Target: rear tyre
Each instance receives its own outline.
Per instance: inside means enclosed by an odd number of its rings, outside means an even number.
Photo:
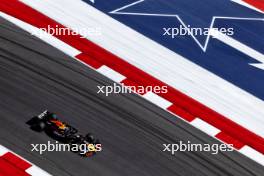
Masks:
[[[87,142],[92,143],[94,143],[95,139],[93,135],[94,134],[89,133],[87,135],[86,133],[85,140],[86,138]]]

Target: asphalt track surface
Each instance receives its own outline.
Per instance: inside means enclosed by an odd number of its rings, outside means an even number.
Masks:
[[[264,168],[253,161],[236,152],[227,152],[214,155],[207,152],[178,152],[173,156],[166,152],[162,152],[162,143],[176,143],[180,140],[196,143],[220,143],[184,122],[138,96],[133,94],[113,94],[108,97],[97,93],[97,85],[111,85],[112,81],[76,61],[54,48],[18,28],[5,20],[0,18],[0,143],[52,174],[58,176],[67,176],[71,175],[80,176],[96,175],[105,176],[212,176],[263,176]],[[103,145],[103,151],[94,157],[90,158],[82,158],[72,152],[47,152],[40,156],[37,152],[31,152],[31,143],[47,143],[51,139],[45,134],[31,131],[25,123],[28,119],[44,110],[48,109],[58,114],[62,120],[68,122],[79,129],[81,133],[93,132],[99,138]]]

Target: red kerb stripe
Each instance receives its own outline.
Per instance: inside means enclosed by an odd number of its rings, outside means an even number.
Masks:
[[[25,172],[25,171],[18,168],[10,163],[4,159],[3,160],[0,156],[0,176],[31,176]]]
[[[1,155],[1,159],[3,159],[10,163],[11,164],[22,170],[25,170],[32,166],[31,164],[19,157],[10,152],[8,152],[2,156]]]
[[[264,0],[242,0],[249,4],[259,9],[264,12]]]
[[[233,144],[234,148],[238,149],[238,150],[242,148],[244,145],[244,144],[239,141],[240,140],[235,139],[223,132],[221,132],[217,134],[216,137],[222,141],[228,144]]]

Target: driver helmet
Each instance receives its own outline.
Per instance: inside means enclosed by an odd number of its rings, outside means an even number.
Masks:
[[[57,120],[58,119],[56,114],[53,113],[51,116],[52,118]]]

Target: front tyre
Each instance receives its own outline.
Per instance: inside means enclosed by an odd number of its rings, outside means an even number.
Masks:
[[[42,121],[40,121],[34,124],[32,124],[30,128],[35,131],[42,132],[45,128],[45,123]]]

